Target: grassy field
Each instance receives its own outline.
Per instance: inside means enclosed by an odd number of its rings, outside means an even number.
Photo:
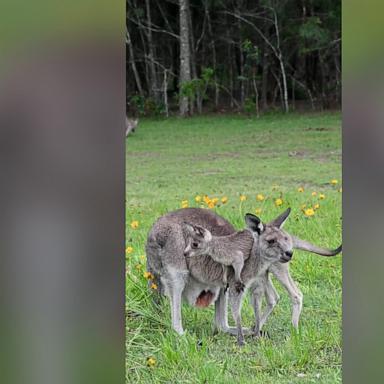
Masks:
[[[267,222],[290,205],[292,213],[285,227],[287,231],[323,246],[336,247],[341,241],[341,118],[339,113],[265,116],[259,119],[240,116],[211,116],[186,119],[171,118],[167,120],[141,119],[137,132],[127,139],[126,154],[126,300],[127,304],[126,325],[126,382],[131,383],[327,383],[341,383],[341,257],[327,258],[297,251],[291,263],[291,273],[305,296],[299,333],[294,332],[290,325],[291,305],[287,295],[279,284],[274,282],[282,298],[265,327],[271,337],[260,339],[247,338],[246,347],[238,348],[235,337],[224,334],[212,335],[213,307],[200,310],[183,305],[183,323],[187,333],[180,338],[171,330],[169,303],[165,300],[161,311],[154,310],[145,276],[145,243],[147,233],[153,222],[164,213],[185,206],[207,206],[204,202],[195,202],[195,196],[219,198],[213,209],[239,228],[243,227],[244,213],[258,211],[261,218]],[[244,326],[250,326],[254,317],[247,298],[242,309]],[[314,216],[305,215],[307,208],[313,208]],[[265,198],[262,202],[256,199],[257,194],[263,194]],[[276,199],[281,199],[282,205],[276,207]],[[229,200],[225,203],[220,202],[223,197]],[[334,178],[338,184],[330,183]]]

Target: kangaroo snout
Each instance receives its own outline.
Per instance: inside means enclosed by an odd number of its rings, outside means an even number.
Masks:
[[[285,263],[290,261],[291,260],[293,255],[293,251],[286,251],[282,257],[281,255],[280,261],[281,263]]]

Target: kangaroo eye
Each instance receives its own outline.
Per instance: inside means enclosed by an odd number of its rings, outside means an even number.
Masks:
[[[197,246],[200,245],[196,242],[194,242],[190,245],[193,246],[191,247],[195,249],[199,247]]]
[[[267,241],[269,245],[273,245],[275,243],[275,239],[269,239],[271,240],[267,240]]]

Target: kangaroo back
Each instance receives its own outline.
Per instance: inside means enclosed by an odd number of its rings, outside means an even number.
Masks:
[[[183,253],[186,245],[185,240],[185,235],[183,229],[183,223],[188,222],[203,226],[208,229],[216,236],[224,236],[235,232],[235,228],[225,219],[210,210],[199,208],[186,208],[171,212],[159,218],[154,224],[150,230],[147,239],[146,247],[147,263],[147,270],[154,275],[159,292],[163,292],[161,285],[160,277],[164,268],[172,268],[181,271],[187,271],[188,267]]]

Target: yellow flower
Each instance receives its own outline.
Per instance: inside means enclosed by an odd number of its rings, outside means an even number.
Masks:
[[[256,199],[258,201],[263,201],[265,198],[263,194],[257,194]]]
[[[141,261],[145,261],[146,256],[145,255],[141,255],[140,258]]]
[[[210,207],[211,209],[215,207],[215,204],[211,201],[207,204],[209,209]]]
[[[158,288],[158,286],[154,283],[151,284],[151,289],[157,290]]]
[[[319,199],[321,200],[325,199],[326,195],[325,197],[325,194],[320,193],[319,195]]]
[[[247,198],[248,197],[244,195],[240,195],[240,201],[242,202],[246,200]]]
[[[128,246],[125,251],[127,255],[128,254],[132,253],[134,249],[132,248],[134,247]]]
[[[342,188],[343,187],[339,188],[338,192],[342,193]]]
[[[135,220],[133,221],[132,221],[130,225],[132,229],[137,229],[139,225],[139,221]]]
[[[138,271],[142,269],[143,265],[141,264],[137,264],[135,267]]]
[[[309,217],[314,215],[315,213],[314,209],[312,208],[307,208],[309,209],[305,209],[304,214]]]
[[[156,364],[156,359],[153,357],[148,357],[147,360],[147,366],[150,367],[154,367]]]
[[[198,195],[195,197],[195,201],[197,202],[200,202],[202,198],[200,195]]]
[[[317,194],[316,190],[315,192],[314,190],[311,194],[312,196],[316,196]]]
[[[277,198],[276,200],[275,198],[275,204],[277,207],[282,205],[283,204],[283,200],[281,198]]]
[[[147,271],[143,273],[144,278],[146,278],[148,280],[152,280],[154,277],[152,273]]]
[[[296,190],[300,193],[304,192],[304,188],[302,187],[300,187]]]
[[[216,205],[219,200],[218,198],[214,198],[211,200],[214,205]]]
[[[208,205],[211,200],[206,194],[203,198],[203,201]]]
[[[183,208],[187,208],[189,205],[188,200],[183,200],[181,203],[181,207]]]
[[[262,211],[261,208],[257,208],[256,207],[255,212],[256,215],[260,215]]]
[[[338,180],[336,179],[332,179],[330,182],[330,184],[334,185],[338,184]]]
[[[320,204],[318,203],[316,203],[313,208],[316,210],[320,208]]]
[[[224,197],[221,198],[221,201],[223,204],[227,203],[228,199],[225,195]]]

